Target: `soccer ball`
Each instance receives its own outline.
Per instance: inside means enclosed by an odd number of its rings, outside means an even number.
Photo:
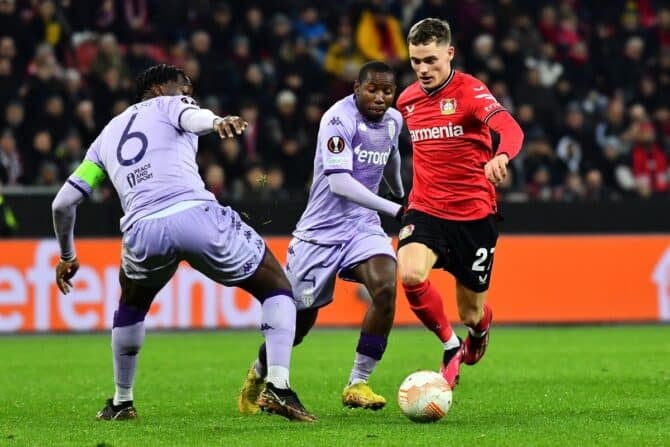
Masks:
[[[398,403],[403,413],[411,420],[415,422],[432,422],[437,421],[446,415],[452,403],[452,390],[444,378],[437,372],[422,370],[410,374],[402,383],[398,392]]]

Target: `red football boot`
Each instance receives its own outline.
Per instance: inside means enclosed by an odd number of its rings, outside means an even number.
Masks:
[[[460,367],[464,353],[464,345],[462,342],[458,347],[444,351],[443,360],[440,370],[440,372],[451,388],[453,390],[456,386],[458,384]]]
[[[481,337],[474,337],[468,333],[464,343],[464,348],[463,363],[470,365],[477,363],[484,355],[489,341],[490,328],[492,319],[492,311],[486,306],[484,316],[486,331],[485,335]]]

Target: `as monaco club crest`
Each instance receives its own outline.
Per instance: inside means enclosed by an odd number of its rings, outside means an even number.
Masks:
[[[328,139],[327,144],[327,148],[331,153],[338,154],[344,151],[345,147],[345,143],[344,141],[341,137],[337,136],[333,136]]]
[[[445,115],[449,115],[455,113],[457,104],[455,99],[451,98],[447,98],[449,99],[444,99],[440,101],[440,107],[441,113]]]

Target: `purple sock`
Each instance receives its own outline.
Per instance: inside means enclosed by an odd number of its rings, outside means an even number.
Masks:
[[[138,354],[143,344],[145,333],[144,319],[147,313],[135,310],[120,302],[118,309],[114,315],[112,334],[113,368],[116,388],[114,398],[114,404],[118,405],[121,401],[133,401],[133,386],[137,365]]]
[[[382,357],[387,345],[387,338],[383,336],[361,332],[356,352],[363,354],[376,360],[381,360]]]
[[[129,326],[139,322],[144,321],[146,316],[146,312],[134,309],[119,301],[118,309],[114,313],[113,324],[113,328],[118,327]]]
[[[372,334],[361,333],[358,344],[354,363],[349,380],[349,385],[359,382],[367,382],[371,374],[379,361],[382,357],[387,345],[387,341],[386,337]]]

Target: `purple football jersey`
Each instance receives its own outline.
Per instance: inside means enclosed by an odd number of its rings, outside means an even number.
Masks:
[[[354,95],[350,95],[335,103],[323,116],[320,123],[314,163],[314,173],[307,206],[293,234],[299,239],[326,244],[338,244],[348,241],[358,232],[371,225],[380,225],[380,220],[377,212],[363,207],[344,198],[337,196],[330,191],[327,176],[332,173],[341,172],[348,172],[358,181],[371,191],[377,193],[383,174],[384,168],[392,152],[398,149],[398,139],[402,126],[402,116],[395,108],[389,108],[380,122],[371,122],[365,119],[356,107]]]
[[[118,193],[124,213],[121,223],[121,230],[125,231],[136,220],[179,202],[190,200],[215,200],[213,194],[206,190],[199,174],[196,159],[198,135],[182,130],[180,122],[184,110],[200,108],[192,98],[185,96],[162,96],[143,101],[131,106],[110,121],[90,147],[85,158],[101,167],[110,179]],[[70,179],[78,182],[80,187],[90,189],[74,175]]]

